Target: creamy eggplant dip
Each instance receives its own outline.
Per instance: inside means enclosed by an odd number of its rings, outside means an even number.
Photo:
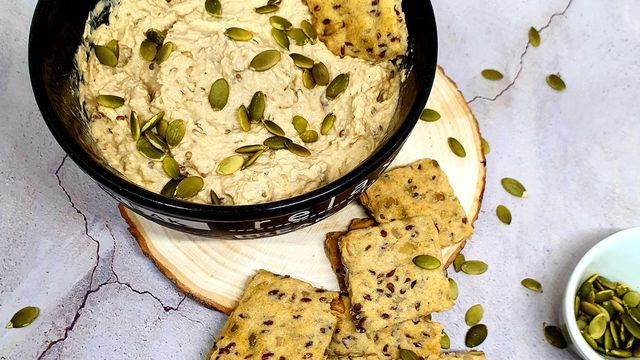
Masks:
[[[300,195],[340,178],[365,160],[375,149],[385,134],[397,106],[401,77],[396,66],[389,61],[375,63],[366,60],[335,55],[318,39],[312,26],[308,7],[300,0],[265,1],[209,0],[120,0],[98,5],[87,24],[83,44],[76,54],[77,65],[82,78],[79,94],[88,115],[92,135],[108,163],[130,181],[151,191],[197,203],[244,204],[264,203]],[[108,22],[92,30],[90,23],[108,4],[111,8]]]

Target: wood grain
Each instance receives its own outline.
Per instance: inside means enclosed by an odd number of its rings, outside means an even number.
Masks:
[[[149,257],[163,274],[177,285],[181,291],[208,306],[227,314],[234,308],[248,277],[261,268],[277,273],[286,274],[309,282],[316,286],[338,291],[338,283],[323,249],[326,232],[345,231],[352,219],[366,217],[364,210],[356,203],[352,203],[337,214],[317,224],[293,233],[270,238],[253,240],[219,240],[189,235],[165,228],[141,217],[121,205],[120,211],[145,255]],[[405,165],[422,158],[432,158],[437,160],[447,175],[456,194],[460,200],[470,219],[477,219],[484,191],[486,170],[485,159],[481,149],[481,137],[478,124],[462,95],[453,81],[446,76],[443,69],[439,67],[433,89],[427,106],[438,111],[443,116],[439,121],[430,123],[420,121],[391,167]],[[447,143],[448,137],[454,137],[462,143],[467,153],[466,158],[459,158],[450,151]],[[450,263],[458,252],[464,247],[464,243],[443,250],[443,256]]]

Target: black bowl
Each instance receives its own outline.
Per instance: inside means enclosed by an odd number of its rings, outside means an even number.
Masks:
[[[235,206],[212,206],[185,202],[166,198],[137,186],[120,176],[102,157],[93,140],[77,94],[79,75],[74,65],[74,55],[81,42],[86,20],[99,0],[39,0],[31,25],[29,44],[29,67],[33,90],[44,120],[60,145],[69,156],[110,195],[137,213],[160,224],[182,231],[202,235],[236,239],[255,238],[286,233],[311,225],[339,211],[366,189],[390,164],[413,129],[427,101],[435,76],[437,53],[437,38],[434,14],[429,1],[404,1],[403,8],[406,15],[411,47],[406,63],[408,75],[402,86],[399,105],[386,138],[372,155],[351,172],[338,180],[311,192],[288,199],[264,204]],[[101,16],[97,22],[106,21],[108,16]]]

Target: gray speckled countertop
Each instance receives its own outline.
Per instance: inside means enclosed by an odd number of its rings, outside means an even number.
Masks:
[[[453,311],[434,317],[445,324],[454,348],[463,347],[465,308],[478,302],[485,305],[489,337],[482,347],[492,359],[574,359],[572,353],[552,348],[542,339],[541,322],[556,322],[565,281],[580,256],[598,240],[620,229],[640,225],[640,88],[640,3],[636,0],[554,0],[524,1],[433,0],[439,26],[441,64],[466,95],[491,146],[484,206],[476,225],[476,235],[465,251],[468,258],[482,259],[491,265],[488,273],[479,277],[453,275],[460,285],[461,297]],[[0,103],[2,127],[0,134],[0,297],[0,320],[3,324],[19,307],[35,304],[43,310],[38,320],[28,328],[13,330],[0,329],[0,359],[202,359],[226,317],[185,298],[141,253],[116,210],[116,203],[104,193],[65,156],[44,125],[32,95],[27,68],[27,37],[35,0],[10,0],[0,3]],[[527,186],[530,196],[524,200],[511,197],[500,188],[501,177],[517,177]],[[544,76],[559,71],[569,87],[561,94],[546,87]],[[500,224],[494,214],[496,204],[508,204],[515,218],[511,227]],[[546,290],[542,295],[526,292],[518,283],[529,275],[542,281]],[[483,68],[496,68],[506,73],[503,82],[488,82],[478,75]],[[531,25],[543,29],[541,47],[527,46],[527,30]]]

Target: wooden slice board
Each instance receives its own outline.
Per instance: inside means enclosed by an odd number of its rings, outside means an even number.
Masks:
[[[354,202],[335,215],[310,227],[288,234],[264,239],[250,240],[219,240],[186,234],[165,228],[141,217],[121,205],[120,210],[142,250],[171,281],[182,291],[205,304],[227,314],[231,312],[242,292],[246,281],[258,268],[298,278],[327,289],[338,290],[338,283],[323,249],[325,233],[335,231],[345,231],[351,219],[366,216],[362,207]],[[448,176],[454,190],[470,218],[476,220],[479,211],[485,184],[485,158],[481,149],[481,138],[477,122],[463,97],[452,80],[445,76],[443,69],[439,67],[433,89],[427,106],[436,110],[443,116],[439,121],[430,123],[420,120],[392,166],[404,165],[422,158],[436,159]],[[459,158],[450,151],[447,141],[449,137],[455,137],[463,144],[467,153],[466,158]],[[443,250],[443,258],[451,260],[464,247],[464,243]]]

